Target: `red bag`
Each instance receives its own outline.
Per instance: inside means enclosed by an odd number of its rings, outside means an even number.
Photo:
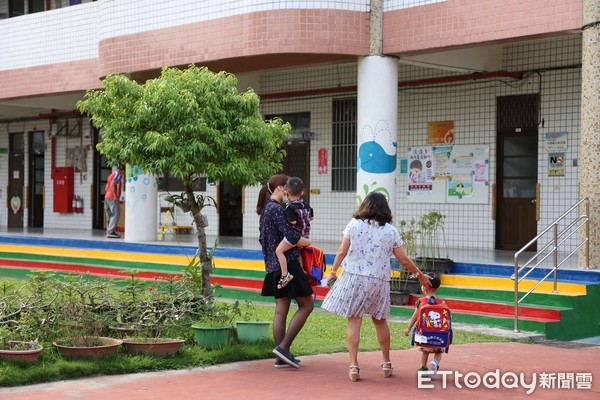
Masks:
[[[300,250],[303,263],[302,263],[309,282],[311,286],[318,286],[323,278],[326,267],[324,251],[319,248],[309,246],[303,248]]]

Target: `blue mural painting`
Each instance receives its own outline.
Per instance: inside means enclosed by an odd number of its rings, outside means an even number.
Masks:
[[[373,140],[369,142],[364,142],[359,149],[357,163],[357,170],[360,171],[361,169],[367,172],[375,174],[382,174],[395,172],[397,156],[396,154],[391,155],[387,154],[381,145]]]

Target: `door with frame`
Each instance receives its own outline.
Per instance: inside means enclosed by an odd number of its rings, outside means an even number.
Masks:
[[[24,228],[24,213],[25,203],[24,181],[25,141],[25,136],[23,132],[17,132],[13,133],[9,133],[9,154],[7,200],[8,209],[7,228]]]
[[[45,131],[34,131],[29,133],[29,169],[28,202],[27,206],[28,210],[28,226],[39,228],[44,226],[45,188],[44,180],[45,168]]]
[[[109,176],[112,171],[111,167],[107,165],[107,158],[99,152],[96,147],[100,140],[99,130],[93,127],[92,126],[93,148],[93,153],[94,157],[93,162],[94,166],[93,171],[93,187],[92,192],[93,200],[93,204],[92,208],[93,212],[93,229],[105,230],[105,223],[106,225],[104,198],[106,184]]]
[[[304,184],[304,194],[303,198],[310,203],[310,141],[295,140],[284,142],[282,147],[286,154],[283,163],[283,168],[282,172],[290,177],[297,177],[301,179]]]
[[[539,212],[538,155],[539,94],[530,95],[505,96],[497,98],[497,148],[498,160],[497,164],[496,217],[496,249],[516,251],[520,249],[537,235],[537,223]],[[526,249],[530,251],[536,251],[535,244]]]

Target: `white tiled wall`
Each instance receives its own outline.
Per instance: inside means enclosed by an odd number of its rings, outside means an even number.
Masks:
[[[495,118],[496,96],[537,93],[541,84],[541,115],[545,124],[539,127],[539,180],[541,187],[541,219],[538,225],[538,231],[545,227],[576,201],[579,167],[573,166],[573,160],[577,159],[579,150],[580,56],[580,38],[573,36],[505,45],[503,53],[503,69],[524,72],[528,77],[521,81],[507,80],[503,82],[491,80],[432,88],[416,87],[400,90],[398,105],[398,159],[404,158],[408,146],[426,145],[426,122],[451,119],[455,121],[455,140],[457,144],[484,144],[490,146],[490,183],[495,183],[496,165],[496,137]],[[266,115],[306,112],[311,112],[311,131],[316,134],[310,145],[311,189],[320,189],[320,194],[311,195],[311,203],[315,210],[315,219],[312,233],[315,240],[337,241],[355,206],[355,192],[331,192],[331,120],[333,95],[317,95],[312,97],[262,101],[262,112]],[[394,215],[395,221],[419,215],[434,208],[447,215],[447,233],[450,247],[494,249],[495,222],[491,219],[491,200],[486,204],[421,204],[407,203],[405,194],[406,176],[399,173],[398,167],[396,208]],[[260,94],[356,85],[356,63],[264,73],[260,78],[260,87],[253,88]],[[84,198],[85,213],[65,215],[52,212],[53,197],[50,173],[50,143],[48,139],[46,153],[46,196],[45,227],[53,228],[91,229],[92,220],[90,198],[91,172],[84,174],[75,173],[75,193]],[[566,173],[565,177],[548,177],[548,159],[544,144],[545,133],[565,130],[569,135]],[[245,237],[258,237],[258,217],[255,212],[259,187],[247,187],[245,193],[243,232]],[[48,129],[48,121],[0,124],[0,147],[8,147],[7,132]],[[89,126],[85,122],[83,139],[58,137],[56,145],[56,166],[64,165],[66,147],[90,144]],[[439,76],[447,76],[450,72],[405,65],[399,65],[399,80],[411,80]],[[327,148],[329,155],[329,174],[317,175],[317,156],[319,148]],[[208,235],[218,235],[218,217],[214,208],[207,208],[204,213],[209,217]],[[191,217],[178,211],[175,218],[179,224],[190,224]],[[6,226],[7,208],[0,210],[0,226]],[[7,156],[0,153],[0,169],[7,170]],[[7,174],[0,174],[0,188],[7,188]],[[205,194],[216,198],[216,187],[209,185]],[[92,154],[88,153],[88,171],[92,170]],[[354,94],[338,94],[335,98],[350,97]],[[559,70],[543,70],[554,67],[565,67]],[[538,68],[538,73],[528,72]],[[5,194],[0,200],[5,202]]]
[[[57,63],[94,58],[98,58],[98,40],[96,32],[97,21],[95,3],[90,3],[43,12],[25,15],[0,21],[0,70],[8,70]]]
[[[496,165],[496,100],[497,96],[537,93],[541,77],[541,114],[545,125],[539,127],[539,180],[541,187],[541,218],[538,224],[539,232],[577,200],[578,167],[573,167],[572,161],[578,155],[580,78],[580,44],[578,36],[573,36],[504,46],[503,69],[518,72],[526,72],[527,78],[519,82],[507,80],[503,82],[490,80],[432,88],[418,87],[404,89],[399,92],[398,127],[398,159],[406,158],[406,147],[426,144],[427,121],[455,120],[455,144],[483,144],[490,146],[490,184],[495,183]],[[331,155],[331,110],[332,96],[321,96],[317,98],[262,102],[263,114],[311,112],[311,129],[315,134],[315,140],[311,144],[311,188],[319,188],[322,194],[311,196],[311,203],[316,213],[313,236],[317,240],[338,240],[354,208],[354,193],[331,193],[331,175],[316,175],[317,149],[325,146]],[[406,202],[406,176],[398,173],[395,221],[420,215],[434,208],[447,215],[447,232],[449,246],[485,249],[494,249],[495,223],[492,219],[491,192],[487,204],[418,204]],[[316,88],[355,85],[356,63],[341,66],[314,68],[265,74],[261,77],[261,93],[307,90]],[[544,148],[545,134],[554,131],[567,131],[569,135],[569,148],[567,154],[567,172],[565,177],[547,177],[548,155]],[[446,71],[399,65],[399,77],[401,81],[450,75]],[[257,231],[257,218],[245,215],[245,236]],[[566,67],[558,71],[539,71],[539,75],[528,71],[554,67]]]

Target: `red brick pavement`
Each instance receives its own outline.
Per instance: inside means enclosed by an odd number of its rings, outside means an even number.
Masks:
[[[600,347],[578,348],[561,348],[538,344],[508,343],[478,343],[453,346],[442,362],[440,370],[450,372],[444,389],[442,379],[434,380],[432,389],[418,388],[415,370],[419,367],[420,354],[416,349],[393,351],[392,358],[395,368],[393,377],[385,379],[381,376],[379,352],[360,353],[361,380],[352,384],[347,377],[347,354],[343,353],[302,357],[302,369],[273,369],[273,360],[262,360],[235,363],[199,369],[116,376],[106,376],[13,388],[0,388],[0,400],[91,399],[95,400],[146,399],[168,400],[179,399],[305,400],[336,399],[352,400],[357,399],[391,400],[406,399],[542,399],[600,399]],[[485,388],[482,383],[478,388],[466,388],[463,378],[459,379],[460,388],[454,383],[458,372],[475,378],[497,370],[499,377],[509,378],[508,373],[523,373],[527,384],[531,384],[534,372],[538,378],[532,393],[528,395],[525,388]],[[554,377],[554,389],[541,388],[540,381],[542,372]],[[592,378],[591,389],[577,389],[577,379]],[[573,388],[557,388],[560,386],[573,386]]]

